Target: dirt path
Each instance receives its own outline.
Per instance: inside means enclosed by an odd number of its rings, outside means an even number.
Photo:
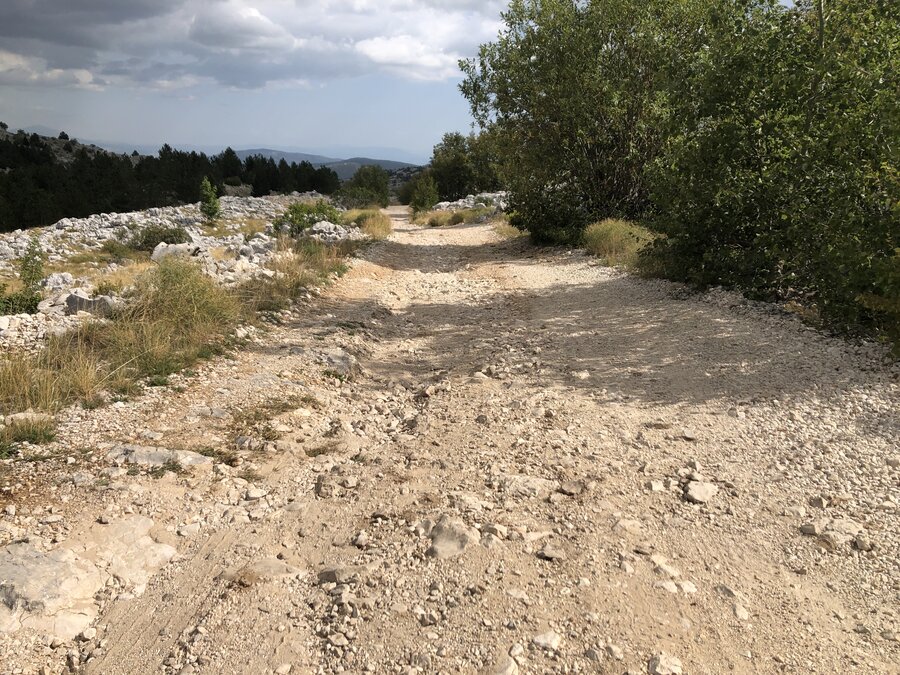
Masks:
[[[53,648],[21,631],[16,649],[55,671],[67,652],[90,673],[589,673],[900,673],[900,567],[898,371],[885,368],[871,353],[819,335],[790,320],[723,295],[691,299],[674,285],[627,278],[583,256],[500,240],[487,225],[428,230],[412,226],[394,209],[396,234],[369,250],[341,282],[235,357],[206,367],[178,392],[158,393],[114,410],[83,412],[64,425],[63,437],[105,449],[123,441],[186,449],[226,445],[237,415],[286,401],[271,417],[282,438],[235,469],[220,464],[158,479],[116,474],[63,509],[69,541],[78,541],[101,513],[112,522],[133,512],[154,519],[154,539],[179,551],[139,595],[113,592],[83,642]]]

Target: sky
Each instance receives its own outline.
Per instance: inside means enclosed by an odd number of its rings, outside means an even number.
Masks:
[[[495,0],[4,0],[0,15],[0,118],[13,129],[40,126],[63,130],[80,139],[156,148],[163,143],[212,151],[229,145],[237,149],[265,147],[347,157],[360,154],[407,161],[424,162],[444,132],[471,130],[468,106],[456,87],[461,78],[456,61],[475,54],[478,46],[496,37],[504,2]]]

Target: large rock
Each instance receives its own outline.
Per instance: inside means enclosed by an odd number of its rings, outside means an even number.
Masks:
[[[171,245],[162,242],[156,247],[151,255],[151,260],[157,262],[169,256],[186,257],[195,257],[199,255],[201,251],[201,247],[192,243],[177,244]]]
[[[98,609],[94,601],[94,595],[104,584],[104,576],[93,563],[80,559],[70,550],[59,550],[44,554],[28,544],[14,544],[0,550],[0,631],[12,632],[24,627],[53,634],[65,639],[71,639],[90,624],[97,615]]]
[[[480,537],[478,531],[465,525],[462,521],[444,515],[432,529],[430,535],[432,543],[427,551],[427,555],[440,559],[444,559],[454,557],[462,553],[468,546],[479,543]]]
[[[27,544],[16,544],[0,549],[0,631],[12,632],[24,627],[51,634],[66,640],[74,638],[96,618],[99,611],[93,597],[113,576],[121,587],[136,595],[142,594],[152,574],[167,563],[177,552],[173,547],[156,542],[150,535],[154,522],[145,517],[134,516],[106,525],[95,525],[81,536],[70,542],[68,548],[44,553]]]
[[[79,312],[87,312],[94,315],[103,317],[108,316],[116,309],[117,305],[116,301],[110,296],[99,296],[93,299],[87,291],[81,289],[75,289],[64,298],[65,308],[66,315],[73,315]]]

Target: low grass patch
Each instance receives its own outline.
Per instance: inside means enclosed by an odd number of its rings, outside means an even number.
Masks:
[[[470,224],[478,222],[483,222],[492,216],[495,212],[493,208],[480,208],[465,209],[457,211],[431,211],[419,212],[413,216],[413,222],[431,227],[443,227],[461,224]]]
[[[348,269],[343,259],[355,250],[358,244],[350,242],[335,246],[326,245],[310,240],[293,240],[287,237],[280,237],[278,244],[278,252],[269,267],[275,276],[268,278],[261,277],[250,281],[241,286],[238,292],[244,305],[252,312],[282,310],[289,306],[309,288],[327,281],[334,274],[342,275]]]
[[[521,230],[511,225],[506,217],[500,217],[494,221],[493,228],[496,234],[497,234],[504,239],[514,239],[528,236],[530,234],[527,231]]]
[[[35,419],[31,420],[16,421],[5,426],[0,431],[0,459],[5,459],[11,456],[19,444],[26,443],[33,445],[42,445],[52,442],[56,438],[55,425],[53,420]]]
[[[655,239],[655,235],[644,227],[628,221],[615,219],[607,219],[587,227],[583,236],[583,243],[588,252],[604,260],[605,264],[613,266],[618,265],[629,267],[637,267],[639,263],[639,255],[642,250]]]
[[[300,407],[302,399],[298,397],[289,397],[285,399],[273,399],[266,401],[247,409],[233,412],[231,425],[229,427],[230,434],[235,439],[242,436],[255,438],[267,441],[274,441],[279,439],[280,435],[272,424],[272,420],[276,417]]]
[[[346,225],[355,222],[360,228],[364,232],[374,239],[378,240],[382,240],[388,237],[392,232],[392,222],[389,216],[376,209],[357,209],[348,211],[343,214],[343,223]]]

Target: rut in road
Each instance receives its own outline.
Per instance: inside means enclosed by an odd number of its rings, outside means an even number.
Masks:
[[[897,469],[885,461],[897,453],[897,377],[868,351],[814,333],[793,320],[723,293],[693,298],[677,285],[631,278],[578,253],[534,248],[523,240],[502,241],[487,224],[438,229],[417,228],[394,208],[395,235],[366,251],[349,274],[297,318],[229,362],[213,366],[184,392],[161,400],[152,415],[166,421],[166,440],[198,445],[218,432],[213,419],[190,417],[192,405],[238,406],[249,397],[282,396],[301,388],[310,404],[276,419],[287,435],[255,477],[201,471],[159,482],[158,521],[202,523],[199,533],[176,539],[180,556],[157,574],[141,597],[113,602],[99,621],[104,646],[86,665],[90,673],[549,672],[766,673],[898,672],[898,628]]]

